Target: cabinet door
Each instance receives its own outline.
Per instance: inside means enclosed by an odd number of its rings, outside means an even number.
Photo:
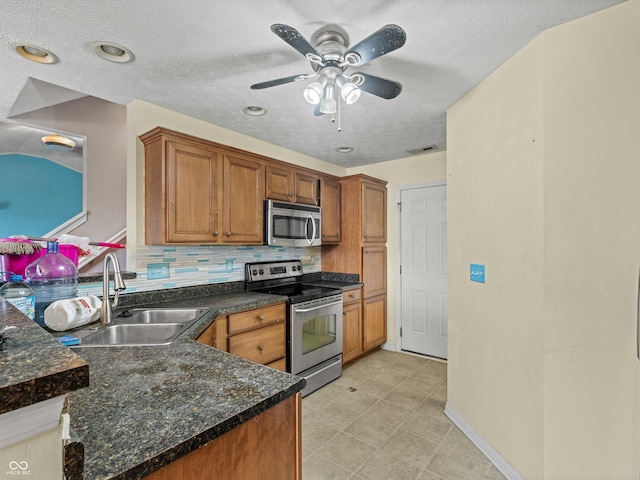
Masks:
[[[364,283],[363,292],[364,298],[385,294],[387,281],[386,276],[386,247],[363,247],[362,252],[362,282]]]
[[[294,175],[293,170],[278,167],[270,165],[266,165],[265,171],[266,185],[265,184],[266,189],[265,194],[267,199],[278,200],[288,202],[294,202]]]
[[[295,202],[300,203],[314,205],[318,205],[318,187],[319,177],[305,173],[297,172],[295,174]]]
[[[322,243],[339,243],[341,239],[341,230],[340,223],[341,219],[340,212],[341,207],[340,200],[340,184],[332,180],[323,178],[321,182],[321,201],[320,205],[322,209]]]
[[[263,240],[263,210],[264,188],[264,166],[260,161],[233,155],[224,155],[224,177],[222,233],[222,242],[227,243],[262,244]]]
[[[167,141],[166,210],[167,214],[166,235],[166,241],[179,243],[190,242],[213,243],[217,241],[219,228],[218,219],[219,182],[221,170],[219,157],[215,152],[193,146],[172,141]],[[158,205],[148,205],[147,209],[161,207]]]
[[[363,353],[363,340],[362,317],[362,311],[361,304],[359,301],[350,304],[344,305],[343,312],[343,356],[342,361],[345,363],[359,356]]]
[[[364,181],[362,184],[362,215],[363,223],[362,228],[363,234],[362,243],[386,243],[386,186],[380,184]]]
[[[363,331],[364,351],[367,351],[380,345],[386,341],[386,295],[363,300]]]

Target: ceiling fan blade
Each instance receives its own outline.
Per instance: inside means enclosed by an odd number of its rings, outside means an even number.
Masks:
[[[357,75],[361,75],[363,77],[364,81],[359,85],[360,89],[367,92],[385,99],[392,99],[398,96],[402,90],[402,85],[398,82],[389,80],[371,75],[358,72]]]
[[[271,26],[272,33],[274,33],[302,54],[306,56],[309,54],[320,56],[316,50],[295,28],[282,24],[275,24]]]
[[[275,86],[293,82],[297,81],[304,80],[310,77],[310,75],[300,74],[301,75],[296,75],[272,80],[251,85],[251,89],[263,89]]]
[[[355,53],[360,57],[359,61],[352,63],[352,61],[348,62],[353,66],[360,65],[393,51],[403,46],[406,40],[406,33],[402,28],[396,25],[390,24],[383,27],[358,43],[352,47],[346,52],[345,57],[348,57],[350,53]]]

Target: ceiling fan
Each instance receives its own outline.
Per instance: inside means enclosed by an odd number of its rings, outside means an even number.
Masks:
[[[309,61],[315,73],[294,75],[251,85],[251,89],[262,89],[293,82],[314,79],[304,90],[304,96],[307,101],[316,106],[314,115],[334,114],[338,109],[340,97],[347,104],[351,104],[358,100],[362,91],[387,99],[393,99],[401,93],[402,85],[398,82],[360,72],[348,73],[349,68],[359,66],[404,46],[406,39],[406,33],[400,26],[390,24],[383,27],[350,48],[347,34],[341,28],[334,25],[323,28],[313,36],[315,47],[294,28],[283,24],[273,24],[270,30],[306,57]]]

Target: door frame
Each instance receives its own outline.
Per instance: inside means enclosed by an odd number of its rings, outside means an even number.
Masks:
[[[400,209],[401,195],[403,191],[424,188],[443,186],[446,188],[446,180],[439,180],[437,181],[425,182],[414,184],[409,184],[396,187],[396,212],[397,216],[396,225],[396,257],[397,259],[396,270],[396,339],[395,352],[402,352],[402,338],[400,334],[400,329],[402,325],[402,278],[400,272],[400,267],[402,264],[402,249],[401,220]]]

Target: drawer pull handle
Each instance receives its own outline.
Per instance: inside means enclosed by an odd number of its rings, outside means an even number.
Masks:
[[[262,351],[264,350],[264,346],[263,345],[259,345],[258,348],[261,352]]]
[[[263,319],[264,321],[264,315],[261,314],[258,316],[258,320],[262,321]]]

